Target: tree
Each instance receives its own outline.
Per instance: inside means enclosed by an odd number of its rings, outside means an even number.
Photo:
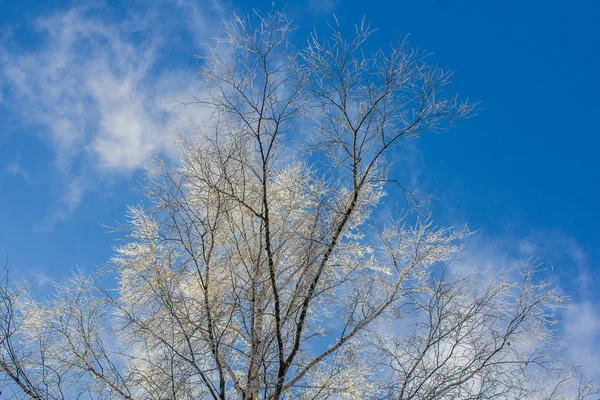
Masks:
[[[574,370],[552,357],[551,346],[556,342],[554,310],[564,304],[550,283],[538,279],[539,267],[527,265],[520,269],[521,282],[511,281],[509,274],[460,276],[452,272],[451,264],[469,231],[437,228],[431,220],[405,214],[381,217],[381,198],[400,184],[388,178],[389,163],[402,140],[427,132],[443,131],[472,113],[473,105],[442,95],[451,74],[426,63],[426,56],[403,43],[367,57],[362,48],[372,32],[364,21],[348,41],[335,25],[328,40],[313,34],[304,50],[295,52],[289,41],[292,26],[282,13],[272,11],[253,28],[249,19],[236,18],[201,67],[205,95],[179,105],[209,107],[213,117],[181,134],[177,144],[181,161],[175,168],[159,158],[145,188],[146,205],[130,208],[127,243],[117,249],[109,271],[117,277],[117,289],[102,289],[100,275],[76,273],[69,284],[57,287],[56,297],[40,304],[4,285],[2,373],[19,388],[15,398],[62,398],[84,393],[93,398],[194,399],[279,399],[374,398],[399,399],[528,398],[565,396]],[[592,393],[592,387],[581,383],[579,399]]]

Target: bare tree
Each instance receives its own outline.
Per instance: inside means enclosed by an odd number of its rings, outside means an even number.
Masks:
[[[549,283],[536,281],[536,268],[524,268],[519,285],[502,274],[483,286],[476,274],[463,278],[452,275],[450,266],[469,231],[438,228],[428,219],[380,215],[380,204],[389,183],[387,169],[395,148],[407,137],[444,130],[472,113],[472,105],[442,94],[451,74],[426,63],[426,55],[403,43],[367,56],[363,45],[373,33],[363,21],[351,39],[345,39],[335,25],[327,40],[313,34],[304,50],[297,51],[290,45],[291,24],[280,12],[261,17],[255,30],[248,19],[236,18],[201,66],[206,95],[180,105],[210,107],[212,118],[182,134],[177,144],[181,161],[175,168],[160,160],[146,187],[147,204],[130,208],[129,241],[118,249],[109,269],[117,278],[117,289],[101,290],[99,277],[76,274],[71,283],[57,288],[56,297],[41,304],[29,301],[26,309],[38,316],[28,329],[28,337],[39,337],[49,357],[29,368],[28,353],[10,353],[11,343],[33,343],[15,337],[15,321],[8,311],[3,316],[3,373],[30,398],[61,398],[54,393],[85,393],[94,398],[197,399],[292,399],[363,398],[410,399],[561,398],[571,370],[552,357],[554,310],[564,303]],[[49,367],[55,379],[43,395],[36,377]],[[5,310],[17,310],[9,300],[20,294],[4,288]],[[580,399],[593,392],[581,383]]]
[[[28,294],[24,283],[12,284],[6,267],[0,292],[2,304],[1,324],[0,370],[4,387],[2,394],[5,398],[66,399],[85,394],[95,398],[132,398],[121,372],[127,369],[123,367],[121,353],[114,350],[118,347],[109,341],[116,338],[111,327],[108,301],[103,292],[98,292],[95,281],[79,272],[75,273],[67,285],[56,285],[56,295],[39,305]]]
[[[5,263],[2,267],[0,293],[0,382],[2,386],[2,395],[6,398],[29,398],[38,400],[45,399],[64,399],[64,395],[60,389],[60,383],[64,376],[64,369],[55,367],[51,360],[52,356],[52,350],[51,339],[33,328],[37,316],[27,292],[27,285],[23,283],[15,283],[11,281],[8,267]]]
[[[400,337],[374,331],[374,353],[382,355],[378,358],[386,374],[381,381],[388,391],[385,398],[404,399],[479,399],[502,398],[517,399],[540,398],[584,398],[599,394],[590,383],[578,380],[581,375],[576,366],[569,366],[555,357],[558,336],[553,328],[559,321],[556,310],[564,305],[565,299],[555,294],[550,282],[534,282],[536,274],[540,273],[539,265],[525,264],[516,270],[519,279],[509,279],[506,271],[483,280],[473,274],[460,278],[449,276],[448,268],[443,268],[439,276],[408,295],[402,311],[409,333]]]

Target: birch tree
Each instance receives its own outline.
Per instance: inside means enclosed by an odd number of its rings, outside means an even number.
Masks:
[[[127,241],[117,249],[108,272],[116,278],[116,288],[104,289],[101,275],[77,273],[69,284],[58,286],[55,298],[39,303],[28,298],[16,303],[17,292],[4,289],[1,373],[12,383],[14,398],[68,398],[71,392],[95,398],[158,399],[423,399],[560,398],[571,392],[582,399],[594,392],[586,383],[576,383],[579,394],[568,391],[576,373],[553,356],[555,311],[564,301],[534,266],[523,267],[519,283],[502,274],[494,277],[452,275],[452,265],[469,231],[439,228],[430,220],[408,214],[384,215],[381,204],[386,194],[406,190],[388,176],[389,165],[404,140],[425,133],[449,130],[456,120],[470,116],[474,106],[444,93],[451,74],[427,63],[426,55],[403,43],[369,54],[364,48],[373,31],[364,22],[346,39],[335,24],[327,38],[312,34],[305,48],[297,50],[291,44],[292,25],[282,13],[274,12],[264,17],[236,18],[199,67],[204,94],[179,105],[184,108],[207,107],[212,117],[183,131],[176,142],[180,163],[157,159],[157,167],[148,172],[144,205],[130,208]],[[23,338],[15,336],[14,310],[27,325]],[[42,349],[32,358],[33,347]]]

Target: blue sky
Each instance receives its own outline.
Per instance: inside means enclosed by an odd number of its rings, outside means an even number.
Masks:
[[[600,296],[595,293],[600,277],[600,240],[598,210],[600,172],[597,153],[600,146],[600,75],[600,3],[593,1],[511,1],[493,2],[469,0],[373,1],[312,0],[287,2],[287,11],[299,28],[296,34],[299,46],[314,25],[322,33],[333,12],[348,33],[364,14],[377,32],[369,44],[375,48],[385,46],[393,39],[409,34],[413,46],[432,52],[430,62],[456,71],[450,90],[480,103],[478,115],[445,134],[426,135],[409,145],[395,172],[408,180],[411,188],[437,195],[431,209],[440,224],[468,225],[479,232],[466,248],[465,264],[510,266],[517,259],[534,254],[555,270],[562,289],[574,297],[574,307],[568,312],[566,330],[581,338],[574,352],[589,358],[600,348]],[[198,90],[195,56],[221,32],[223,19],[250,10],[246,2],[166,0],[149,3],[132,1],[80,2],[32,1],[4,2],[0,8],[0,222],[0,255],[42,291],[51,279],[62,280],[77,266],[87,271],[107,262],[119,235],[107,234],[108,226],[124,221],[126,205],[140,202],[139,182],[148,153],[164,149],[169,127],[182,122],[171,110],[170,100]],[[248,2],[260,12],[271,8],[271,1]]]

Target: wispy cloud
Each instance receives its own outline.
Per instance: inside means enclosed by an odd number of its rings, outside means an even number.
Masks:
[[[580,364],[590,377],[595,375],[597,379],[600,373],[600,304],[587,300],[575,303],[563,313],[563,319],[565,331],[567,337],[567,356],[570,362]]]
[[[39,47],[20,46],[18,35],[5,35],[0,44],[0,95],[3,101],[0,105],[19,115],[25,128],[40,130],[39,137],[52,149],[54,156],[52,169],[62,194],[48,217],[40,226],[51,228],[53,224],[69,216],[77,207],[87,191],[97,188],[107,177],[127,177],[146,161],[150,153],[158,151],[168,133],[167,126],[174,122],[175,116],[166,105],[169,99],[181,97],[194,82],[194,63],[191,57],[201,51],[200,44],[217,36],[223,10],[217,2],[206,3],[179,0],[142,6],[125,10],[125,17],[116,18],[95,7],[76,7],[36,19],[32,24],[41,41]],[[10,172],[25,177],[23,168],[17,164],[9,166]],[[189,48],[179,48],[184,41]],[[181,64],[172,59],[184,60]]]
[[[557,231],[536,231],[524,238],[506,237],[493,237],[482,234],[475,235],[461,254],[461,259],[452,264],[456,273],[469,273],[475,270],[486,269],[492,274],[502,270],[513,269],[523,261],[533,257],[533,262],[540,262],[552,272],[548,278],[555,280],[559,291],[570,298],[568,307],[559,311],[562,322],[558,325],[559,332],[565,335],[565,348],[561,356],[570,363],[581,365],[589,377],[600,375],[600,303],[594,288],[594,266],[588,264],[590,259],[583,248],[576,240]]]
[[[338,6],[341,2],[341,0],[310,0],[309,3],[310,8],[313,13],[322,14],[329,14],[333,12]]]
[[[38,183],[38,182],[22,164],[20,161],[20,155],[21,154],[17,153],[16,158],[8,163],[4,169],[4,173],[10,175],[17,176],[23,179],[29,184],[34,185]]]

